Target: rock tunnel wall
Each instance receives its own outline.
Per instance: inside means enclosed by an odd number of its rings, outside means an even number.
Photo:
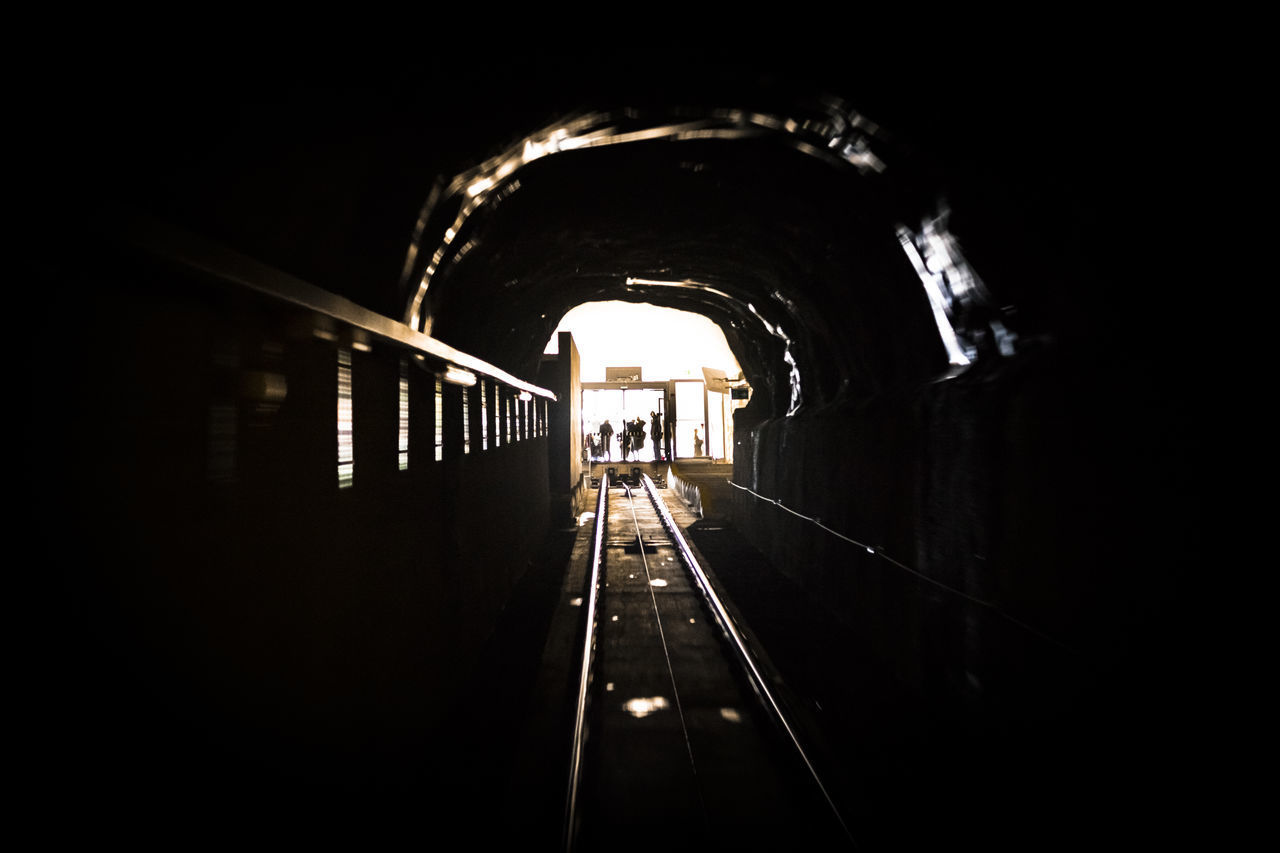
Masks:
[[[1101,761],[1119,762],[1144,774],[1163,760],[1168,708],[1179,701],[1181,617],[1170,595],[1189,558],[1167,533],[1187,517],[1177,484],[1188,470],[1177,462],[1184,436],[1148,368],[1099,363],[1081,352],[1031,351],[998,365],[880,397],[862,406],[752,423],[739,414],[733,512],[737,528],[847,629],[848,646],[823,650],[834,681],[891,684],[900,698],[875,708],[885,695],[859,697],[853,736],[869,744],[900,740],[928,753],[955,779],[1001,779],[991,790],[1015,791],[1017,778],[1038,778],[1042,797],[1063,797]],[[1126,799],[1113,780],[1092,780],[1093,792],[1113,803]],[[937,756],[958,744],[973,751],[953,763]],[[856,541],[847,542],[794,512]]]
[[[239,791],[292,779],[318,789],[399,782],[395,774],[421,772],[439,721],[449,713],[500,612],[545,536],[548,515],[546,407],[521,401],[489,382],[486,427],[472,386],[470,451],[463,448],[462,387],[440,386],[443,443],[436,458],[436,371],[419,368],[410,352],[380,340],[352,348],[347,333],[308,312],[200,277],[185,268],[108,250],[95,255],[92,277],[49,275],[44,292],[64,294],[63,309],[93,318],[75,347],[49,352],[31,382],[33,416],[33,506],[40,507],[41,562],[56,586],[57,611],[48,627],[53,712],[66,723],[53,755],[74,763],[92,801],[109,802],[105,777],[125,771],[155,796],[187,796],[167,789],[166,778],[197,786],[230,781]],[[350,361],[353,469],[346,485],[340,468],[339,399],[344,359]],[[407,461],[398,450],[403,381],[408,383]],[[502,417],[515,414],[510,433]]]

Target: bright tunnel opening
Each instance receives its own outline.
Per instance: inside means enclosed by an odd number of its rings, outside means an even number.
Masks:
[[[620,442],[623,425],[638,422],[644,436],[640,448],[629,448],[627,459],[653,461],[669,457],[732,461],[732,412],[748,402],[749,391],[739,364],[719,326],[702,314],[643,303],[603,301],[580,304],[565,314],[543,351],[549,355],[558,352],[558,333],[571,332],[579,355],[580,379],[583,384],[582,427],[590,459],[621,460],[623,449]],[[672,430],[671,442],[654,442],[656,415],[661,437]],[[608,420],[611,433],[601,428]]]

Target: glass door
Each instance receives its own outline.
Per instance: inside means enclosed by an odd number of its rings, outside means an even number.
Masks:
[[[705,457],[707,452],[706,416],[706,397],[704,381],[699,380],[675,380],[675,390],[676,433],[673,451],[677,458],[684,458],[700,456]]]

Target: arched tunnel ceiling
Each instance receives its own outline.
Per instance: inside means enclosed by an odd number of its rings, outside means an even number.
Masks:
[[[564,312],[584,301],[621,298],[703,313],[721,326],[750,379],[777,414],[872,395],[883,389],[928,379],[951,363],[967,365],[978,350],[954,324],[984,325],[977,313],[1005,312],[964,260],[949,228],[949,208],[933,165],[836,96],[809,96],[780,101],[740,94],[748,103],[631,107],[566,116],[437,188],[424,208],[401,282],[407,289],[406,322],[518,373],[534,370],[542,342]],[[1016,336],[1000,316],[989,321],[1002,353],[1011,354]]]
[[[782,370],[776,391],[789,399],[788,357],[803,367],[806,404],[832,398],[848,384],[867,392],[894,374],[922,375],[946,362],[931,328],[925,294],[893,237],[893,211],[875,177],[813,157],[768,137],[648,142],[567,152],[529,164],[508,180],[515,189],[471,216],[424,293],[431,333],[518,371],[535,365],[543,343],[565,311],[584,301],[619,298],[696,311],[722,326],[749,378],[760,387],[771,386]],[[778,405],[792,408],[792,400],[779,397]]]
[[[1134,122],[1106,79],[1083,79],[1051,62],[1020,66],[1020,87],[1011,86],[1009,72],[962,63],[907,72],[901,57],[791,56],[781,61],[682,55],[638,63],[583,57],[557,63],[526,63],[528,57],[398,66],[373,85],[307,88],[256,79],[204,82],[173,97],[149,80],[105,77],[85,83],[73,114],[78,127],[96,128],[93,146],[72,133],[60,134],[34,163],[49,164],[36,216],[49,215],[54,241],[67,232],[68,200],[86,200],[91,223],[136,206],[392,317],[404,317],[439,239],[457,211],[441,188],[566,118],[610,110],[641,125],[651,115],[694,120],[721,109],[785,118],[813,116],[837,102],[869,120],[862,132],[884,169],[862,169],[758,132],[574,150],[531,161],[503,180],[461,233],[423,298],[432,335],[527,376],[561,313],[584,300],[608,298],[640,300],[702,312],[720,324],[753,382],[771,384],[775,411],[790,407],[785,354],[803,367],[806,406],[859,397],[935,374],[947,364],[920,280],[894,235],[895,225],[916,228],[948,202],[951,229],[999,304],[1016,304],[1022,331],[1095,336],[1099,295],[1132,311],[1142,303],[1099,273],[1115,255],[1126,225],[1111,200],[1138,147],[1126,132]],[[635,280],[698,282],[702,289],[636,284]],[[1088,138],[1087,127],[1108,127],[1104,143]]]

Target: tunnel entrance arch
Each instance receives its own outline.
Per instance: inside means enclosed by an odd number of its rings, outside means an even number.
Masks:
[[[950,231],[940,183],[915,151],[899,143],[841,99],[828,97],[772,102],[768,108],[654,107],[586,112],[545,126],[482,163],[437,186],[423,208],[402,277],[406,323],[519,372],[530,372],[559,315],[584,302],[622,299],[701,313],[722,328],[756,393],[751,407],[762,420],[855,403],[968,366],[993,341],[1006,357],[1015,339],[1005,311],[965,262]]]
[[[611,460],[619,458],[620,423],[640,419],[645,435],[639,458],[646,461],[694,455],[692,429],[698,429],[708,455],[714,445],[716,458],[725,458],[722,404],[710,408],[702,396],[703,380],[694,378],[707,375],[741,377],[742,369],[721,328],[711,317],[699,312],[666,308],[646,302],[607,301],[583,303],[564,314],[557,330],[571,332],[580,355],[582,387],[582,434],[598,438],[601,423],[608,418],[615,433],[607,454]],[[679,434],[665,437],[676,414],[676,389],[695,381],[700,393],[695,403],[686,403]],[[707,435],[713,408],[715,415],[716,438]],[[661,445],[655,447],[653,421],[656,414]],[[606,455],[600,446],[593,454],[587,441],[588,454],[594,458]]]

